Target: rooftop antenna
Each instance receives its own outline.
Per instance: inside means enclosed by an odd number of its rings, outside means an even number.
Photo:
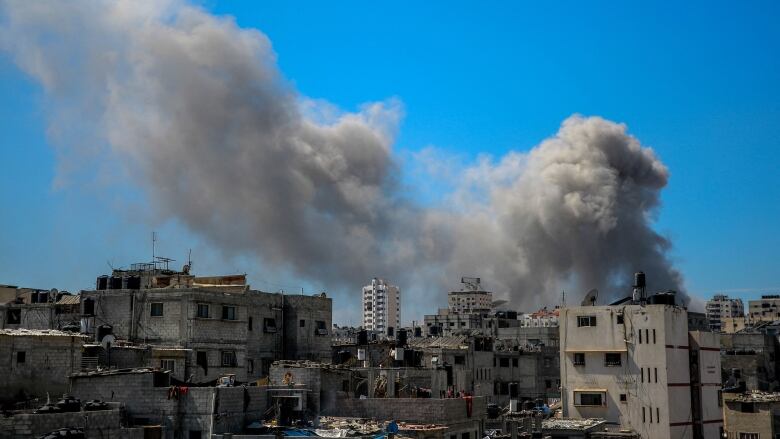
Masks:
[[[645,273],[640,271],[635,273],[634,275],[633,296],[633,300],[635,303],[639,303],[643,305],[647,303],[646,290],[646,278]]]
[[[155,248],[157,237],[156,233],[154,230],[152,233],[152,262],[155,262]]]

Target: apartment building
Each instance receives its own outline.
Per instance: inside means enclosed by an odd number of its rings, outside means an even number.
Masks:
[[[763,321],[771,321],[780,320],[780,295],[762,295],[760,300],[753,300],[749,301],[749,321],[753,323]]]
[[[722,332],[725,319],[739,318],[744,316],[744,306],[741,299],[730,298],[726,295],[716,295],[710,300],[706,302],[706,313],[711,331]]]
[[[364,286],[362,290],[363,312],[363,327],[367,330],[372,331],[376,331],[389,337],[394,337],[397,330],[400,326],[400,291],[398,287],[390,284],[389,281],[378,278],[373,278],[371,284]]]
[[[668,294],[655,300],[652,296],[649,304],[642,298],[636,301],[629,300],[617,305],[572,307],[560,309],[561,393],[564,418],[601,418],[612,424],[631,430],[646,439],[687,438],[716,438],[723,423],[718,403],[718,391],[721,385],[719,335],[711,332],[688,331],[687,310],[675,305]]]

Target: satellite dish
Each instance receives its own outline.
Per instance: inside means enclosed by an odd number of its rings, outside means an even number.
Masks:
[[[100,343],[104,350],[108,351],[110,347],[114,344],[115,340],[115,339],[114,335],[109,335],[104,336]]]
[[[597,298],[598,298],[598,290],[594,288],[589,291],[585,296],[581,304],[581,306],[595,306]]]

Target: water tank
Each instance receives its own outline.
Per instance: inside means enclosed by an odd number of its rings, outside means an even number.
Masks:
[[[397,337],[397,341],[396,345],[400,347],[405,347],[407,344],[407,331],[404,329],[399,329],[398,332]]]
[[[103,324],[104,325],[99,325],[96,329],[96,341],[99,342],[106,336],[112,334],[113,329],[111,325]]]
[[[357,353],[357,357],[359,361],[364,361],[366,358],[366,350],[364,349],[358,349]]]
[[[367,345],[368,343],[368,334],[366,330],[360,330],[358,334],[358,345]]]
[[[105,275],[97,277],[96,286],[96,290],[106,290],[108,286],[108,281],[109,277]]]
[[[675,305],[676,299],[675,301],[676,293],[673,291],[664,292],[655,294],[649,298],[649,304],[667,305],[671,305],[671,306]]]
[[[395,350],[395,354],[394,359],[399,361],[403,361],[404,357],[404,349],[399,347],[398,346]]]
[[[141,285],[141,277],[136,275],[132,275],[134,276],[130,276],[126,277],[126,289],[136,290],[140,289]]]
[[[48,301],[48,292],[39,292],[38,295],[38,303],[47,303]]]
[[[415,327],[414,332],[414,337],[422,337],[422,328],[420,327]]]
[[[634,287],[639,288],[643,288],[646,286],[646,282],[645,273],[640,271],[641,272],[636,272],[634,275]]]
[[[32,292],[30,295],[30,303],[38,303],[39,299],[38,301],[39,293],[37,292]]]
[[[518,400],[513,400],[515,399],[511,400],[510,401],[510,406],[509,404],[510,410],[510,412],[518,412]]]
[[[123,281],[122,277],[116,276],[112,276],[109,281],[109,289],[122,289],[123,284],[122,286]]]

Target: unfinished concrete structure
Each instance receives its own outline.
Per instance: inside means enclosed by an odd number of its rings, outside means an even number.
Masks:
[[[729,388],[743,384],[746,390],[772,391],[780,390],[780,380],[778,364],[778,342],[776,337],[759,332],[742,332],[731,334],[721,334],[721,363],[724,381]]]
[[[250,289],[243,275],[196,277],[190,274],[188,269],[179,272],[144,266],[130,271],[115,271],[112,276],[99,277],[96,290],[82,292],[82,324],[85,331],[99,341],[108,334],[115,338],[114,345],[146,346],[150,354],[137,356],[151,363],[140,364],[123,361],[134,356],[118,352],[110,364],[120,367],[162,367],[172,371],[176,379],[197,382],[209,382],[224,374],[234,374],[239,381],[250,381],[267,375],[272,361],[285,358],[329,361],[331,354],[329,330],[331,326],[332,301],[323,294],[310,296],[263,292]]]
[[[0,329],[10,328],[74,330],[78,333],[80,316],[79,309],[79,295],[72,295],[66,291],[60,291],[56,289],[46,290],[5,285],[0,285]]]
[[[747,439],[776,438],[780,433],[780,393],[750,392],[746,393],[723,393],[723,437],[730,439]]]
[[[0,403],[8,403],[15,400],[23,400],[36,397],[46,397],[47,393],[54,398],[68,391],[68,375],[80,371],[81,363],[82,347],[87,337],[77,334],[52,330],[4,329],[0,331],[0,393]]]

